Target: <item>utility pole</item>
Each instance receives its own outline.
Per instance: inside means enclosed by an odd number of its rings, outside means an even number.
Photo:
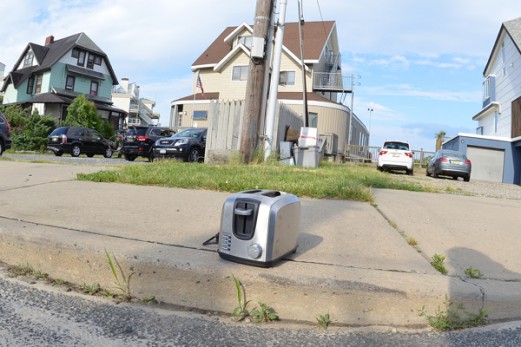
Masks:
[[[245,99],[244,113],[242,126],[240,148],[242,156],[242,162],[247,164],[251,162],[254,150],[257,146],[259,136],[258,132],[260,116],[263,101],[262,94],[266,65],[265,46],[269,27],[271,23],[271,12],[273,0],[257,0],[253,32],[253,41],[250,60]]]
[[[275,39],[275,44],[273,52],[272,65],[272,72],[269,90],[269,98],[266,113],[265,129],[264,150],[264,158],[266,161],[271,154],[274,146],[274,124],[276,109],[278,98],[278,88],[280,77],[280,69],[283,43],[285,28],[285,21],[287,2],[289,0],[280,0],[280,12],[277,23],[277,29]]]

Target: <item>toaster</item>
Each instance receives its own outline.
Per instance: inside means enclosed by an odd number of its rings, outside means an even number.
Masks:
[[[296,196],[288,193],[272,190],[250,190],[231,195],[223,204],[219,237],[219,247],[218,251],[220,258],[249,265],[264,267],[270,267],[289,254],[296,251],[300,225],[300,201]]]

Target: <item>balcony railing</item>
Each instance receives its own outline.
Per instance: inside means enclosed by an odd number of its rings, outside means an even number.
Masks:
[[[313,75],[313,89],[318,91],[339,92],[350,92],[352,89],[351,81],[348,76],[343,76],[342,73],[315,72]]]

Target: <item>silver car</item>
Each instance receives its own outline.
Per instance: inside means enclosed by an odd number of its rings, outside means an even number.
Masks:
[[[465,154],[457,151],[449,150],[440,150],[435,153],[434,157],[430,160],[426,170],[426,175],[436,178],[441,175],[444,176],[449,176],[455,179],[462,177],[467,183],[470,179],[471,171],[471,161],[467,158]]]

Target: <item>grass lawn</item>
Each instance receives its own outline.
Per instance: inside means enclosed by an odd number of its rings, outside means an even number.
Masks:
[[[173,160],[165,160],[143,165],[127,165],[115,170],[110,170],[89,174],[79,174],[77,179],[98,182],[112,182],[142,185],[151,185],[176,188],[199,189],[213,190],[233,193],[245,190],[256,189],[267,189],[283,191],[302,197],[338,199],[346,199],[360,201],[373,201],[371,188],[381,188],[428,192],[435,192],[436,188],[402,180],[399,175],[394,175],[378,172],[373,165],[366,165],[349,163],[341,164],[324,162],[317,168],[307,168],[270,163],[245,165],[241,164],[228,164],[224,165],[183,163]]]

